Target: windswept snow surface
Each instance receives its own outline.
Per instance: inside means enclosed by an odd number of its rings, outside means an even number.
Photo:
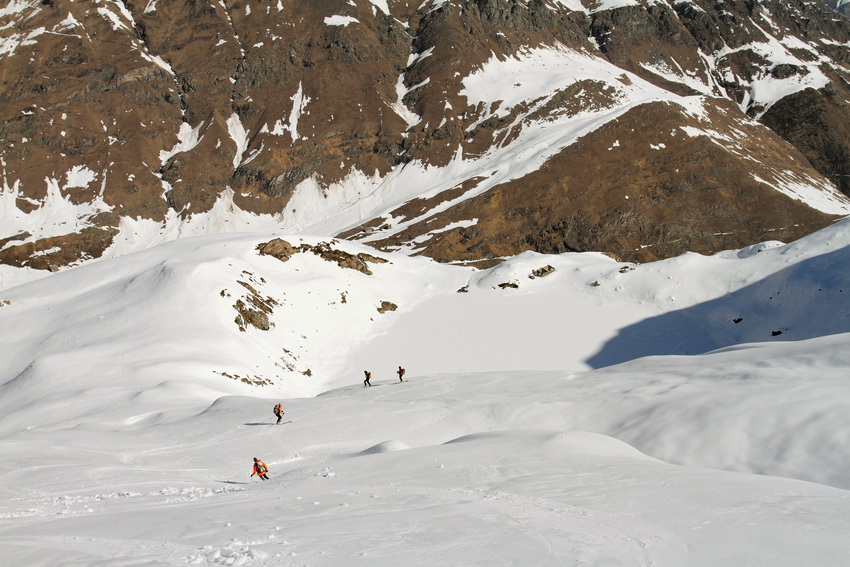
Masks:
[[[842,567],[850,563],[850,386],[846,370],[850,364],[850,220],[793,243],[772,242],[708,257],[692,254],[647,265],[624,265],[598,254],[520,255],[491,270],[479,271],[312,237],[283,236],[300,250],[285,261],[257,254],[256,246],[273,238],[270,234],[220,234],[179,240],[127,256],[106,259],[0,291],[0,458],[0,561],[3,565],[119,567],[161,565],[257,566],[550,565]],[[237,329],[235,304],[269,307],[269,329]],[[362,253],[371,275],[336,264],[346,254]],[[253,456],[269,464],[271,481],[249,478]],[[273,426],[272,405],[281,401],[287,423]],[[372,388],[361,386],[364,369],[373,371]],[[331,262],[312,252],[316,248],[334,251]],[[405,384],[394,375],[399,364],[407,368]],[[548,266],[555,271],[531,279],[532,271]]]

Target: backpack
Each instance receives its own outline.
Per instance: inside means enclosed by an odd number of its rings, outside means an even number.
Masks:
[[[257,472],[260,476],[261,475],[267,472],[267,468],[262,463],[258,462],[256,464]]]

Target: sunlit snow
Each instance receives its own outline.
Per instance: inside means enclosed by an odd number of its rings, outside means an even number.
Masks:
[[[330,16],[324,19],[325,24],[332,26],[342,26],[344,27],[352,23],[359,23],[359,21],[354,17],[338,15]]]
[[[123,257],[102,260],[0,291],[0,456],[0,556],[11,565],[124,567],[138,565],[469,565],[844,566],[850,558],[850,456],[845,449],[850,427],[850,278],[850,221],[844,221],[792,244],[773,242],[710,256],[692,254],[645,265],[622,264],[600,254],[520,255],[490,270],[474,270],[315,237],[283,236],[293,245],[367,254],[371,275],[336,265],[305,248],[284,262],[256,251],[272,234],[220,234],[179,240]],[[236,328],[237,302],[261,301],[270,306],[268,330]],[[250,477],[254,456],[268,464],[270,481]],[[273,404],[284,404],[283,425],[274,425]],[[365,369],[373,371],[372,388],[361,385]],[[406,368],[404,384],[395,373],[400,365]],[[391,301],[396,311],[377,311]]]

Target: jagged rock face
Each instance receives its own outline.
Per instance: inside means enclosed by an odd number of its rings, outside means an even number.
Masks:
[[[850,177],[848,171],[850,152],[850,138],[847,134],[850,121],[850,92],[847,81],[847,71],[850,66],[850,46],[847,41],[848,23],[823,3],[802,1],[780,2],[751,1],[716,3],[712,25],[699,28],[696,24],[707,17],[683,18],[703,49],[722,39],[728,47],[739,51],[718,61],[728,69],[725,76],[735,78],[720,81],[726,94],[739,103],[749,116],[755,116],[806,155],[816,169],[827,177],[846,195],[850,194]],[[768,105],[762,100],[754,99],[752,85],[765,79],[792,80],[796,77],[802,78],[819,72],[824,76],[823,87],[791,92]],[[765,32],[774,32],[774,36],[786,40],[788,54],[798,61],[780,60],[762,62],[758,49],[740,49],[754,43],[766,44],[772,40]],[[683,15],[692,10],[687,3],[676,4],[676,9]],[[842,0],[833,0],[831,5],[842,4]],[[721,32],[711,35],[711,29]]]
[[[452,0],[182,1],[125,2],[56,0],[49,2],[11,2],[0,13],[0,121],[3,225],[0,229],[0,262],[46,269],[102,255],[116,239],[145,246],[135,227],[146,218],[164,230],[192,223],[213,231],[241,211],[270,217],[279,230],[318,230],[444,260],[486,261],[532,248],[544,252],[599,249],[635,261],[746,245],[762,239],[790,239],[824,226],[845,210],[831,187],[850,193],[850,25],[839,13],[845,2],[797,1],[636,0],[611,3],[600,0]],[[819,209],[799,195],[821,192],[834,206]]]

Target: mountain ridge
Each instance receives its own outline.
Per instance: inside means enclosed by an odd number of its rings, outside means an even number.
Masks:
[[[379,248],[486,265],[522,251],[602,250],[626,261],[650,261],[690,250],[709,253],[774,238],[791,241],[850,213],[846,181],[850,176],[850,145],[847,140],[850,23],[824,2],[589,1],[343,2],[282,2],[132,3],[12,2],[1,14],[3,88],[0,135],[4,139],[2,205],[8,226],[0,236],[0,263],[38,269],[77,263],[127,249],[141,220],[159,226],[157,239],[194,231],[227,230],[235,217],[252,218],[251,225],[362,239]]]

